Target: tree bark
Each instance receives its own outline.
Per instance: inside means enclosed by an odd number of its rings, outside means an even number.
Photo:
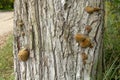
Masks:
[[[14,62],[15,80],[91,80],[89,79],[96,80],[102,80],[102,43],[103,29],[104,17],[104,13],[103,8],[104,10],[103,1],[105,0],[15,0],[15,9],[14,14],[15,12],[14,25]],[[76,41],[74,37],[77,33],[84,34],[86,34],[85,26],[87,25],[91,25],[92,29],[90,33],[86,35],[91,39],[91,41],[93,44],[93,48],[81,48],[81,47]],[[18,55],[19,51],[23,48],[27,48],[29,51],[29,58],[26,62],[18,60]],[[91,14],[87,13],[84,8],[87,6],[98,7],[102,8],[100,9],[102,10],[94,12]],[[84,61],[81,55],[84,52],[89,57],[85,60]]]

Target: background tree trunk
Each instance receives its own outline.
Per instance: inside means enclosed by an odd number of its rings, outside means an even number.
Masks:
[[[102,80],[102,41],[103,25],[104,21],[103,18],[103,0],[15,0],[15,6],[14,33],[14,66],[15,76],[16,80],[90,80],[90,78],[93,80]],[[88,34],[90,38],[94,45],[93,48],[81,48],[78,44],[74,38],[74,36],[78,33],[86,34],[85,27],[87,25],[91,25],[89,24],[94,23],[90,26],[92,26],[92,31]],[[30,53],[29,58],[26,62],[20,61],[18,58],[18,51],[25,47],[26,48],[27,47]],[[86,6],[99,7],[102,9],[102,10],[101,10],[97,12],[93,12],[92,14],[88,14],[84,9]],[[84,51],[88,56],[88,59],[84,62],[81,55]]]

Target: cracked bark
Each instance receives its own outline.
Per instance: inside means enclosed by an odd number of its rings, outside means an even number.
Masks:
[[[18,80],[91,80],[89,79],[96,80],[102,80],[102,49],[102,43],[103,23],[104,11],[103,0],[50,0],[15,0],[15,8],[14,15],[15,13],[14,24],[14,63],[15,79]],[[94,44],[93,48],[81,48],[76,41],[75,42],[74,36],[76,33],[80,33],[84,34],[86,33],[85,28],[86,25],[90,25],[91,23],[92,29],[92,30],[88,35]],[[19,51],[22,47],[26,47],[29,49],[30,53],[29,59],[25,62],[19,61],[17,55]],[[99,7],[103,10],[89,14],[88,13],[84,11],[85,6]],[[83,64],[83,61],[81,57],[82,52],[84,52],[88,55],[88,59],[86,60],[86,64]],[[21,27],[18,23],[22,20],[23,24]],[[22,36],[23,31],[25,34],[25,36]]]

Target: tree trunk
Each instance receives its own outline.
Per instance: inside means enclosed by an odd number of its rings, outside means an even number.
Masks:
[[[103,8],[104,10],[103,1],[105,0],[15,0],[15,5],[14,32],[14,62],[15,80],[91,80],[89,79],[96,80],[102,80],[102,43],[103,23],[104,23],[103,16],[104,13]],[[84,48],[83,48],[77,43],[75,39],[75,35],[78,34],[83,34],[87,36],[91,39],[91,43],[93,44],[93,48],[88,47]],[[28,51],[29,49],[29,57],[27,61],[25,61],[19,60],[18,54],[19,52],[22,48],[27,48]],[[89,13],[84,9],[88,6],[90,6],[95,8],[100,6],[101,10],[97,11],[92,12],[94,13]],[[85,30],[86,25],[90,25],[92,28],[91,32],[90,32],[86,34],[86,28]],[[87,57],[86,59],[82,58],[86,56]],[[81,54],[86,53],[83,55]]]

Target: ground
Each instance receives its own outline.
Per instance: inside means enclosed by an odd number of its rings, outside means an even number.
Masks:
[[[0,47],[2,47],[6,41],[6,40],[8,36],[8,35],[12,34],[13,28],[13,11],[5,12],[1,12],[0,10]]]

